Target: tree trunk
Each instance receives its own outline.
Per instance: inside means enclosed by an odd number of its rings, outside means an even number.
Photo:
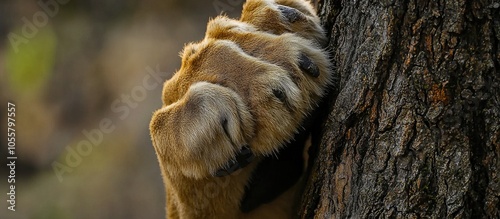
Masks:
[[[469,1],[463,0],[413,1],[324,0],[318,3],[318,10],[330,37],[329,45],[339,81],[329,103],[330,107],[318,145],[317,152],[301,203],[300,216],[304,218],[500,218],[500,123],[500,0]]]

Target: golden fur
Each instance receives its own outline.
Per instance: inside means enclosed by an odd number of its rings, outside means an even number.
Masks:
[[[154,113],[150,126],[153,144],[157,154],[166,187],[167,199],[167,218],[290,218],[292,210],[290,198],[294,196],[295,189],[291,189],[271,203],[263,205],[248,214],[243,214],[240,210],[239,205],[252,172],[261,158],[278,152],[279,148],[292,138],[307,114],[313,110],[331,80],[330,66],[326,54],[319,46],[324,40],[324,35],[313,9],[308,2],[301,0],[262,1],[248,0],[244,7],[240,21],[221,16],[215,18],[208,23],[206,36],[202,41],[186,45],[182,53],[182,62],[180,70],[169,80],[165,82],[162,96],[164,105]],[[235,156],[244,144],[249,146],[257,157],[252,163],[232,174],[224,177],[216,177],[212,175]],[[319,77],[313,77],[304,72],[299,65],[301,55],[308,57],[319,69]],[[279,5],[290,6],[292,10],[297,9],[299,18],[291,20],[280,13]]]

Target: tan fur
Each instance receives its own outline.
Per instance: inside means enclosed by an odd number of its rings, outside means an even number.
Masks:
[[[165,82],[163,92],[163,107],[155,112],[151,121],[150,128],[153,143],[161,167],[167,194],[167,218],[261,218],[264,214],[275,218],[289,218],[292,210],[290,197],[295,193],[297,185],[271,203],[263,205],[248,214],[240,213],[239,205],[252,172],[262,157],[275,153],[285,142],[290,141],[302,121],[323,95],[331,77],[329,62],[325,53],[318,45],[324,36],[318,20],[311,6],[307,2],[300,0],[277,1],[278,3],[296,8],[304,13],[305,19],[292,23],[283,19],[275,1],[262,1],[250,0],[246,2],[240,22],[221,16],[209,21],[206,36],[202,41],[186,45],[181,55],[182,61],[180,70],[169,80]],[[214,177],[213,174],[235,156],[242,146],[248,144],[256,155],[256,159],[248,166],[226,177]],[[320,76],[315,78],[303,72],[297,62],[301,54],[307,55],[320,69]],[[284,99],[278,99],[272,92],[276,90],[281,90],[285,95]],[[311,24],[313,28],[302,28]]]
[[[290,33],[294,33],[306,39],[313,39],[318,43],[322,45],[326,43],[326,37],[320,23],[319,17],[316,14],[314,9],[310,3],[305,1],[295,0],[247,0],[243,8],[242,16],[240,20],[253,25],[257,27],[261,30],[276,34]],[[283,20],[286,20],[278,9],[278,5],[287,6],[295,9],[303,13],[304,16],[300,18],[300,22],[291,23]]]

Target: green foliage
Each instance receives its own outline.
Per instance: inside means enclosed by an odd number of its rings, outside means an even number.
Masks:
[[[55,52],[57,44],[56,36],[52,28],[48,27],[44,27],[39,29],[38,33],[31,39],[26,38],[26,43],[21,43],[14,45],[11,43],[6,54],[6,61],[7,79],[11,89],[15,92],[19,92],[24,95],[29,95],[38,93],[43,87],[47,80],[50,76],[53,69],[55,57]],[[21,37],[23,37],[20,26],[14,33]]]

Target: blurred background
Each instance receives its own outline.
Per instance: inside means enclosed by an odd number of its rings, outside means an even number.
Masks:
[[[194,1],[154,0],[0,0],[0,101],[1,139],[0,218],[41,218],[45,219],[72,218],[165,218],[165,193],[157,160],[150,140],[148,126],[153,111],[161,106],[162,81],[168,78],[180,65],[178,54],[186,42],[202,40],[208,19],[222,13],[234,18],[239,16],[243,0]],[[7,179],[9,172],[7,165],[7,105],[9,101],[16,105],[16,211],[8,211],[8,186]]]

